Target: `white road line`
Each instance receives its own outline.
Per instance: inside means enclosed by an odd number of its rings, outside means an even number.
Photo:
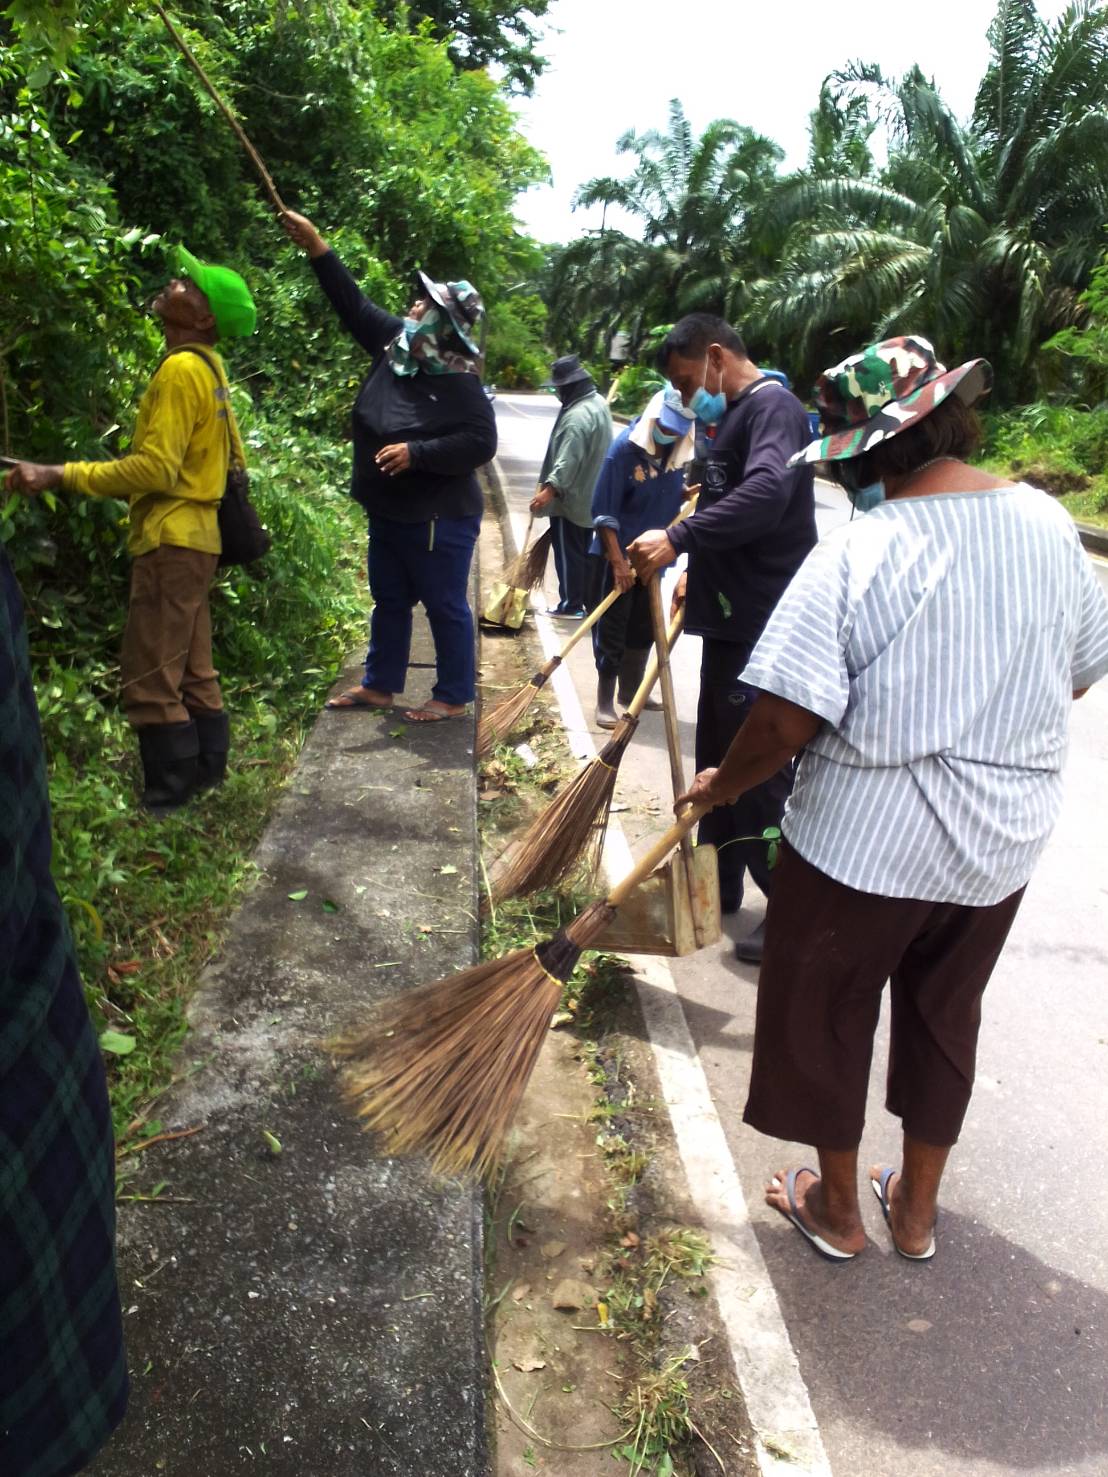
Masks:
[[[774,1288],[754,1234],[740,1182],[681,1003],[672,972],[662,957],[635,956],[632,962],[641,1007],[692,1200],[720,1261],[709,1275],[729,1341],[735,1369],[755,1434],[760,1471],[768,1477],[831,1477],[831,1469]],[[588,761],[597,752],[569,670],[560,665],[551,677],[573,756]],[[609,819],[603,862],[606,874],[612,881],[631,869],[633,857],[620,824]],[[555,655],[564,640],[540,606],[541,596],[532,596],[534,620],[546,658]],[[526,521],[519,515],[519,527],[510,526],[505,555],[513,558]]]

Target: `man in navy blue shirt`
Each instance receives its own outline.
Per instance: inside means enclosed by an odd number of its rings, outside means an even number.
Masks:
[[[807,415],[792,393],[753,364],[738,333],[721,318],[696,312],[680,319],[659,350],[659,366],[701,422],[716,429],[704,456],[698,510],[676,528],[646,530],[632,543],[628,554],[641,580],[688,552],[686,585],[679,582],[677,596],[686,598],[685,630],[703,638],[695,759],[697,770],[718,766],[759,693],[737,680],[779,597],[817,539],[811,466],[788,469],[788,459],[810,441]],[[767,896],[771,883],[765,843],[732,841],[779,823],[792,782],[791,765],[729,806],[715,810],[700,823],[700,840],[718,846],[722,909],[735,912],[741,904],[746,869]],[[735,946],[738,958],[753,963],[761,959],[763,925]]]

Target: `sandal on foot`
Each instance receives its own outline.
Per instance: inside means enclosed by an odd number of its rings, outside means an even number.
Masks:
[[[401,716],[406,720],[415,723],[435,723],[457,719],[466,716],[466,710],[464,706],[456,712],[448,711],[426,704],[420,707],[403,710]]]
[[[325,702],[325,710],[342,711],[358,709],[381,712],[391,710],[395,704],[391,698],[387,703],[376,702],[360,695],[368,690],[362,687],[354,687]]]
[[[913,1261],[927,1261],[935,1255],[936,1246],[933,1234],[928,1248],[920,1253],[910,1253],[901,1248],[892,1233],[891,1212],[889,1197],[889,1182],[898,1171],[894,1168],[885,1168],[880,1171],[880,1179],[870,1177],[871,1187],[881,1206],[894,1248],[901,1257]]]
[[[810,1173],[818,1181],[819,1177],[814,1170],[806,1167],[800,1167],[788,1171],[785,1178],[785,1187],[789,1210],[780,1210],[779,1213],[792,1223],[821,1257],[833,1263],[843,1263],[855,1259],[856,1253],[842,1251],[833,1246],[802,1221],[796,1199],[796,1178],[799,1173]]]

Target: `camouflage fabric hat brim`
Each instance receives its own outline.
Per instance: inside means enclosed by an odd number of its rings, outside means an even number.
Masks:
[[[789,459],[788,466],[825,461],[847,460],[864,454],[882,442],[904,431],[937,408],[953,392],[965,405],[972,406],[991,390],[993,377],[990,364],[985,359],[974,359],[943,373],[921,385],[901,398],[891,400],[865,421],[819,437]]]
[[[437,283],[421,270],[417,270],[417,275],[421,284],[433,302],[445,312],[459,339],[472,354],[481,355],[481,345],[473,331],[485,312],[480,296],[468,282],[448,283]],[[462,289],[473,305],[472,317],[468,323],[462,315],[456,295]]]

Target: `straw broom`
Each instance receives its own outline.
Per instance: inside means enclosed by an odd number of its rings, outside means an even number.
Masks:
[[[501,702],[478,724],[476,752],[478,758],[485,758],[492,750],[518,723],[542,687],[581,637],[592,627],[619,597],[620,592],[615,588],[586,619],[560,650],[519,689]],[[699,483],[688,490],[686,501],[669,526],[674,526],[695,511],[699,490]]]
[[[637,727],[640,715],[658,677],[657,651],[653,652],[639,688],[608,743],[533,821],[521,838],[512,842],[496,861],[489,876],[488,906],[510,897],[524,895],[563,883],[582,862],[590,879],[596,872],[620,763]],[[684,608],[676,613],[666,634],[671,647],[683,626]]]
[[[393,1154],[428,1151],[435,1172],[488,1174],[497,1163],[507,1131],[549,1029],[550,1018],[582,952],[600,937],[625,899],[690,831],[708,807],[694,806],[677,821],[603,901],[594,902],[550,940],[480,964],[386,1002],[369,1025],[331,1044],[335,1054],[344,1060],[344,1093],[370,1128],[384,1134],[384,1151]]]
[[[524,547],[501,576],[501,581],[512,588],[530,591],[538,589],[543,584],[552,540],[552,531],[549,527],[534,543],[529,545],[535,516],[531,514],[524,540]]]
[[[478,758],[485,758],[500,741],[514,729],[541,689],[576,644],[599,620],[621,595],[621,591],[615,587],[596,608],[583,620],[557,653],[553,656],[523,685],[481,719],[477,732],[476,753]]]

